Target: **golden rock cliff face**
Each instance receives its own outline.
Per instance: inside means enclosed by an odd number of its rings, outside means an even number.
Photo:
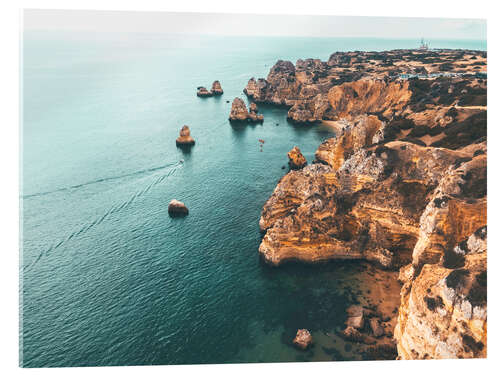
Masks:
[[[365,259],[387,268],[401,267],[401,280],[404,284],[401,293],[401,304],[394,336],[397,342],[399,356],[403,359],[480,357],[486,355],[486,161],[484,142],[459,150],[425,147],[406,142],[394,141],[381,145],[371,145],[359,148],[339,167],[323,161],[289,173],[284,176],[263,208],[260,223],[261,230],[266,232],[258,251],[267,263],[278,265],[288,261],[316,262],[331,259]],[[333,154],[340,147],[343,137],[328,141]],[[321,145],[322,152],[327,154],[326,145]],[[367,120],[357,124],[368,126]]]
[[[401,277],[404,284],[401,293],[402,297],[397,324],[394,335],[397,341],[398,352],[401,359],[410,359],[471,358],[486,357],[487,326],[486,289],[487,282],[486,263],[486,227],[481,227],[465,241],[457,245],[456,252],[462,263],[456,269],[445,262],[438,264],[425,264],[417,276],[407,275],[403,271]]]
[[[391,68],[379,63],[365,71],[346,73],[346,68],[369,57],[376,60],[379,55],[333,54],[327,64],[315,59],[299,60],[294,70],[289,63],[281,62],[274,66],[267,80],[250,81],[245,92],[256,100],[290,106],[288,117],[295,122],[313,122],[319,119],[334,120],[340,129],[336,137],[326,140],[318,147],[313,164],[291,171],[282,177],[263,209],[259,224],[265,234],[258,251],[266,262],[276,266],[288,261],[316,262],[332,259],[364,259],[385,268],[400,269],[401,303],[394,333],[400,359],[486,357],[487,318],[486,297],[486,216],[487,207],[486,184],[486,81],[474,75],[407,80],[380,78],[383,69],[433,70],[432,66],[407,56],[384,54],[403,59]],[[452,56],[463,59],[460,65],[483,58],[471,52],[472,58],[453,51],[443,53],[448,60]],[[474,63],[467,68],[477,69]]]
[[[377,113],[388,118],[401,111],[410,100],[410,96],[414,96],[413,112],[421,112],[414,120],[420,124],[427,124],[428,119],[442,119],[449,122],[444,115],[453,100],[455,90],[462,95],[461,99],[457,104],[461,107],[480,107],[486,105],[486,93],[483,76],[486,69],[486,53],[478,51],[448,50],[435,51],[396,50],[381,52],[339,52],[332,54],[327,62],[316,59],[298,60],[295,65],[289,61],[279,60],[271,69],[267,78],[251,78],[244,90],[248,97],[257,102],[281,105],[288,107],[288,119],[293,122],[309,124],[323,120],[334,120],[347,116],[368,113]],[[462,80],[460,74],[465,73],[478,78],[471,87],[466,88],[471,79]],[[425,106],[434,98],[437,106],[424,115]],[[416,84],[406,78],[426,77]],[[448,83],[438,82],[444,74],[448,74]]]
[[[399,82],[397,81],[387,83],[381,80],[369,80],[365,79],[357,81],[345,83],[341,85],[332,87],[328,93],[328,97],[329,103],[332,108],[333,116],[340,118],[350,117],[366,113],[380,113],[388,118],[394,113],[400,112],[409,101],[411,97],[412,93],[409,89],[409,85],[408,81]]]
[[[409,263],[420,233],[420,220],[423,212],[434,196],[436,188],[450,166],[463,158],[470,157],[472,150],[467,152],[442,149],[432,149],[405,142],[395,141],[382,145],[359,148],[338,169],[334,157],[332,164],[317,163],[297,171],[293,171],[284,176],[263,208],[260,223],[261,230],[267,231],[258,250],[267,262],[277,265],[288,260],[314,262],[319,260],[351,258],[372,260],[387,268]],[[344,138],[328,141],[333,154],[337,153]],[[327,153],[325,143],[321,147],[323,154]],[[366,126],[370,123],[365,121],[357,124]],[[347,132],[354,132],[354,127]]]
[[[377,143],[378,139],[382,136],[381,132],[385,125],[378,117],[371,115],[362,115],[357,117],[351,124],[347,123],[338,138],[331,138],[322,143],[316,151],[315,156],[317,161],[331,166],[337,171],[345,160],[354,154],[355,151],[372,144]]]
[[[468,161],[464,162],[457,168],[449,170],[443,178],[421,218],[419,238],[413,252],[413,262],[401,270],[401,280],[404,284],[401,293],[401,302],[395,336],[398,341],[398,351],[401,359],[444,358],[469,358],[486,356],[486,311],[486,267],[487,263],[486,232],[486,156],[481,154]]]

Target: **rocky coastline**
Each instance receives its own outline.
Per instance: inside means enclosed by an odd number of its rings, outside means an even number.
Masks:
[[[365,341],[374,357],[408,359],[469,358],[485,357],[487,347],[486,258],[487,169],[486,118],[486,52],[455,50],[396,50],[383,52],[355,52],[335,53],[325,62],[318,60],[278,61],[271,69],[266,79],[250,79],[243,92],[254,102],[287,106],[289,121],[310,125],[319,122],[333,122],[339,133],[319,145],[312,163],[307,165],[295,148],[289,153],[290,171],[284,175],[263,207],[259,225],[264,235],[258,251],[264,261],[275,266],[291,261],[312,263],[337,259],[357,259],[369,262],[382,269],[399,271],[401,285],[400,306],[393,314],[389,342],[383,319],[373,312],[366,315],[362,307],[354,307],[347,313],[346,327],[342,334],[346,339]]]

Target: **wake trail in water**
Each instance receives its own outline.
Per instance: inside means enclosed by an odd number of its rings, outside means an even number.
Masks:
[[[154,172],[171,167],[183,162],[175,162],[156,167],[141,170],[126,174],[97,179],[88,182],[61,188],[56,189],[49,191],[30,194],[21,196],[21,198],[26,199],[36,197],[43,196],[66,191],[78,189],[87,186],[110,181],[117,180],[129,177],[132,177]]]
[[[71,233],[64,239],[42,251],[40,253],[34,261],[28,265],[23,267],[23,271],[26,272],[30,270],[39,262],[42,257],[47,255],[72,239],[86,233],[86,232],[102,223],[105,219],[114,214],[119,212],[132,204],[136,200],[147,193],[155,186],[161,183],[166,179],[174,174],[183,164],[183,160],[178,162],[169,164],[172,168],[166,173],[161,175],[145,187],[131,195],[131,197],[125,201],[115,205],[101,215],[90,222],[81,226],[81,227]],[[166,168],[168,166],[162,166],[164,167],[153,168],[118,177],[113,177],[101,180],[107,180],[120,178],[142,174],[148,171],[158,171]],[[82,184],[81,186],[89,185],[97,182],[90,182],[92,183]],[[60,189],[57,191],[67,190],[70,188]]]

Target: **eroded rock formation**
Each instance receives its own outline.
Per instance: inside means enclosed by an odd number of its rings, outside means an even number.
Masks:
[[[413,94],[414,112],[422,112],[431,99],[438,99],[440,105],[449,106],[457,94],[461,95],[459,106],[486,106],[486,91],[483,74],[486,68],[486,53],[478,51],[458,50],[424,51],[408,50],[396,50],[381,52],[340,52],[332,54],[327,63],[316,59],[298,60],[295,65],[289,61],[279,60],[271,69],[267,78],[251,78],[244,90],[247,96],[258,103],[267,103],[289,107],[288,117],[291,121],[301,123],[311,123],[324,120],[335,120],[346,115],[377,113],[388,118],[404,110]],[[427,118],[437,113],[428,113]]]
[[[399,359],[484,357],[486,353],[487,320],[486,303],[486,78],[475,73],[478,66],[485,70],[486,55],[480,52],[450,50],[437,52],[391,51],[384,53],[335,53],[327,63],[316,60],[299,60],[295,66],[289,62],[278,61],[266,79],[250,80],[245,91],[253,101],[289,106],[288,118],[297,122],[327,121],[338,129],[338,135],[325,141],[317,148],[313,164],[291,171],[282,177],[263,209],[259,224],[265,234],[258,251],[266,262],[276,266],[288,261],[314,262],[336,259],[364,259],[385,268],[400,269],[401,303],[394,332]],[[384,335],[381,318],[349,313],[343,336],[352,341],[365,342]],[[369,348],[374,357],[395,358],[395,348],[387,342]],[[407,79],[401,76],[420,73],[427,76]],[[439,75],[441,71],[452,72],[447,76]]]
[[[200,97],[206,97],[219,96],[223,94],[223,91],[220,82],[217,80],[213,82],[211,90],[209,91],[203,86],[198,87],[197,90],[197,96]]]
[[[289,151],[287,155],[288,155],[289,162],[288,162],[290,169],[295,170],[301,169],[307,165],[307,162],[305,158],[298,147],[296,146],[291,150]]]
[[[189,126],[185,125],[181,128],[179,137],[176,140],[176,145],[180,147],[183,146],[191,146],[195,144],[195,140],[191,137]]]
[[[308,330],[306,329],[299,329],[297,332],[296,336],[293,341],[293,344],[297,347],[303,350],[307,349],[312,345],[313,341],[312,336]]]
[[[212,92],[208,91],[206,88],[206,87],[201,86],[197,88],[197,96],[200,97],[209,97],[213,96]]]
[[[233,101],[229,118],[230,122],[262,122],[264,118],[263,115],[259,115],[254,111],[248,111],[245,103],[241,98],[235,98]]]
[[[212,95],[216,96],[224,94],[223,93],[223,92],[220,82],[217,80],[213,82],[211,90]]]

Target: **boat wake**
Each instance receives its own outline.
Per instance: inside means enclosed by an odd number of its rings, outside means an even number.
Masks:
[[[28,265],[23,266],[23,271],[26,272],[33,268],[42,258],[74,238],[86,233],[91,229],[99,225],[110,216],[117,213],[131,205],[136,200],[147,193],[155,186],[163,182],[175,173],[183,164],[183,160],[160,167],[147,169],[129,174],[125,175],[97,180],[91,182],[53,191],[44,193],[36,194],[39,196],[43,194],[49,194],[61,191],[68,190],[93,184],[105,181],[114,180],[127,177],[141,175],[145,173],[159,171],[171,167],[167,172],[159,176],[146,186],[132,195],[125,201],[113,206],[108,210],[98,217],[69,234],[66,238],[61,240],[44,250],[42,250],[35,260]]]
[[[60,192],[68,191],[78,189],[92,185],[130,177],[138,176],[154,172],[176,166],[183,163],[183,160],[179,161],[180,162],[171,163],[156,167],[141,170],[126,174],[121,175],[102,178],[79,184],[60,188],[49,191],[30,194],[25,195],[21,196],[22,199],[26,199],[36,197],[48,195]]]

